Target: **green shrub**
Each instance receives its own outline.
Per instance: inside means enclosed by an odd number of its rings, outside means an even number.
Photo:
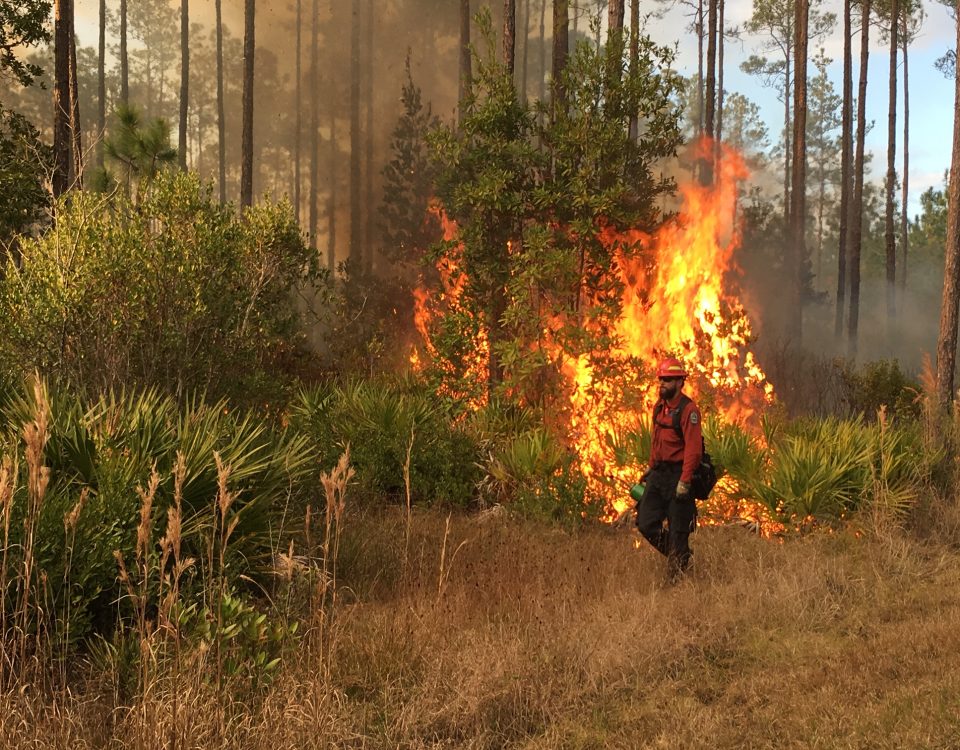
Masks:
[[[316,453],[306,437],[289,430],[277,430],[244,411],[230,411],[225,401],[209,404],[197,400],[183,408],[155,390],[114,394],[90,402],[68,391],[40,388],[38,394],[27,391],[8,392],[0,405],[0,428],[6,456],[20,455],[12,505],[6,581],[12,587],[28,546],[27,529],[33,527],[34,587],[42,577],[51,620],[68,621],[71,640],[113,626],[121,592],[115,550],[129,563],[133,559],[141,508],[137,488],[146,488],[154,469],[159,481],[152,499],[151,529],[157,538],[166,525],[166,512],[174,497],[173,470],[178,454],[183,456],[182,509],[183,555],[195,558],[194,576],[209,575],[209,541],[215,521],[219,478],[215,454],[228,469],[228,488],[236,496],[228,519],[234,524],[224,571],[231,581],[264,577],[283,534],[295,531],[288,510],[315,489]],[[47,437],[41,457],[50,474],[43,496],[31,506],[32,496],[27,490],[29,466],[19,447],[25,424],[33,423],[41,409],[45,415]],[[15,586],[4,593],[3,605],[9,611],[16,595]],[[65,519],[75,513],[75,524],[68,529]],[[156,543],[150,544],[151,555],[156,555]]]
[[[289,205],[261,203],[238,216],[232,206],[221,206],[194,173],[160,173],[137,204],[120,192],[110,197],[80,192],[59,205],[56,225],[38,238],[22,241],[19,261],[8,258],[0,284],[0,314],[5,322],[5,335],[0,343],[0,364],[12,371],[30,373],[36,370],[96,394],[121,387],[154,387],[179,395],[200,391],[258,401],[274,398],[303,335],[292,292],[318,275],[314,255],[305,245]]]
[[[351,451],[351,462],[362,485],[368,490],[398,498],[405,498],[405,469],[409,450],[409,476],[411,499],[467,505],[472,502],[479,477],[477,444],[466,432],[456,425],[443,403],[422,389],[401,388],[387,381],[356,381],[343,385],[322,385],[303,391],[291,408],[291,422],[309,434],[319,447],[324,465],[332,465],[348,444]]]
[[[843,398],[852,415],[860,415],[869,420],[874,419],[881,408],[885,409],[890,416],[918,417],[920,413],[920,403],[917,397],[921,390],[920,385],[902,371],[897,360],[879,360],[863,364],[858,370],[847,364],[841,370],[841,377],[843,385]]]

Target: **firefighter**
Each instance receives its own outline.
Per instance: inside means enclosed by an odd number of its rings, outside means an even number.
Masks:
[[[642,481],[646,487],[636,509],[636,521],[638,529],[651,545],[667,558],[670,578],[674,580],[688,568],[692,555],[688,541],[696,526],[696,504],[691,492],[693,473],[700,463],[703,449],[700,412],[696,404],[682,392],[687,372],[678,359],[666,358],[658,364],[659,399],[654,408],[650,462]]]

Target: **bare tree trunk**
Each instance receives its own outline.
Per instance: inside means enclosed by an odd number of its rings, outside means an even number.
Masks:
[[[717,32],[717,0],[708,0],[707,51],[706,92],[704,130],[709,137],[713,137],[715,126],[716,82],[716,62],[717,48],[716,44]],[[700,177],[702,185],[711,185],[713,181],[713,165],[711,157],[707,156],[701,160],[701,172]]]
[[[629,68],[631,78],[635,78],[639,73],[639,0],[631,0],[630,31],[629,58]],[[628,136],[631,142],[636,142],[639,136],[638,129],[638,113],[633,111],[630,115],[628,127]]]
[[[54,197],[59,197],[69,188],[72,163],[71,155],[72,147],[70,123],[72,111],[70,89],[70,58],[72,31],[70,20],[73,14],[73,0],[55,0],[54,10],[55,14],[54,49],[55,59],[54,86],[54,164],[52,186]]]
[[[242,144],[241,194],[240,201],[242,207],[252,206],[253,190],[253,173],[254,161],[253,157],[254,139],[253,125],[254,125],[255,21],[256,0],[245,0],[244,68],[243,83],[243,121]]]
[[[623,30],[625,15],[625,0],[608,0],[608,35],[612,35]]]
[[[129,70],[128,47],[128,19],[127,6],[128,0],[120,0],[120,84],[121,88],[120,93],[120,97],[121,103],[125,106],[129,104]]]
[[[698,49],[697,99],[697,115],[696,134],[698,137],[702,135],[704,127],[704,48],[703,44],[704,30],[704,23],[703,0],[698,0],[695,25]]]
[[[794,80],[792,68],[792,45],[788,44],[785,59],[784,104],[784,225],[789,232],[791,199],[790,193],[791,181],[791,165],[792,149],[791,126],[791,84]],[[795,31],[791,27],[789,37],[793,39]]]
[[[516,0],[504,0],[504,19],[503,42],[503,62],[511,78],[514,74],[515,50]]]
[[[308,217],[308,228],[311,245],[316,250],[319,218],[319,97],[319,0],[312,0],[311,55],[309,84],[310,92],[310,183]],[[329,97],[329,105],[331,112],[338,97],[334,90]]]
[[[338,198],[339,190],[337,129],[336,106],[329,106],[330,141],[329,160],[329,188],[327,214],[328,224],[327,266],[331,275],[336,269],[336,234]]]
[[[903,137],[902,195],[900,225],[901,256],[900,285],[902,299],[906,289],[908,248],[909,242],[908,202],[909,198],[909,96],[908,51],[909,42],[908,27],[908,21],[910,5],[904,7],[903,20],[903,26],[901,39],[903,60],[903,94],[904,102]]]
[[[793,250],[792,255],[794,273],[791,316],[788,322],[788,335],[799,345],[802,341],[802,311],[808,271],[805,235],[806,217],[806,146],[807,86],[807,61],[809,0],[795,0],[795,37],[794,106],[790,227]]]
[[[361,86],[360,75],[360,40],[361,23],[359,2],[352,5],[350,61],[350,234],[350,257],[358,270],[363,260],[362,234],[361,183],[361,153],[360,90]]]
[[[181,0],[181,77],[179,111],[179,126],[178,141],[179,163],[181,170],[187,170],[187,139],[189,92],[189,0]]]
[[[472,86],[472,62],[470,48],[470,0],[460,0],[460,31],[459,50],[460,54],[459,79],[458,113],[459,123],[463,122]]]
[[[295,100],[293,105],[295,110],[294,158],[294,195],[293,200],[295,215],[299,223],[302,210],[301,201],[302,175],[301,165],[302,121],[302,0],[296,0],[296,18],[295,23],[296,27]]]
[[[860,66],[857,105],[857,134],[853,198],[851,206],[851,222],[849,256],[850,299],[848,322],[848,356],[854,360],[857,354],[859,310],[860,274],[862,240],[865,133],[866,127],[866,101],[869,55],[869,25],[871,6],[871,0],[863,0],[862,11]]]
[[[546,56],[545,17],[547,0],[541,0],[539,23],[539,68],[538,95],[539,101],[546,102],[546,92],[545,88],[546,76]]]
[[[897,73],[898,29],[898,19],[899,13],[898,0],[893,0],[891,4],[888,97],[888,130],[885,217],[886,304],[887,308],[887,336],[891,336],[895,319],[896,265],[895,218],[894,219],[895,203],[896,173],[895,169],[896,153]]]
[[[952,147],[952,156],[948,194],[947,231],[945,253],[944,282],[937,347],[937,394],[941,405],[950,408],[955,398],[954,385],[958,328],[958,304],[960,300],[960,114],[960,74],[955,79],[954,123]],[[960,55],[960,13],[956,18],[956,52]]]
[[[843,79],[841,143],[841,178],[838,250],[838,273],[835,316],[835,337],[839,341],[843,332],[844,313],[846,290],[847,255],[851,223],[852,187],[851,175],[853,118],[852,113],[853,100],[852,89],[852,45],[851,0],[844,0],[844,11],[843,32],[844,36],[843,55]]]
[[[78,76],[76,42],[76,36],[74,32],[74,22],[73,13],[71,9],[70,28],[70,46],[69,75],[70,97],[70,123],[72,154],[72,162],[71,166],[73,186],[82,190],[83,182],[83,163],[82,128],[80,114],[80,101],[78,83]]]
[[[102,171],[105,166],[104,145],[103,141],[106,127],[106,74],[105,70],[106,60],[106,0],[100,0],[99,4],[98,69],[98,111],[97,134],[97,167]]]
[[[528,67],[529,53],[529,40],[530,0],[523,0],[520,27],[522,31],[521,37],[522,43],[521,67],[518,77],[520,101],[526,104],[527,100]]]
[[[374,0],[368,0],[366,26],[367,33],[366,44],[367,55],[365,76],[366,84],[366,144],[365,153],[366,175],[365,225],[364,230],[366,250],[366,264],[368,272],[372,272],[374,264],[374,255],[375,251],[373,237],[374,213],[374,138],[373,134],[374,118],[374,87],[373,83],[374,65]]]
[[[552,72],[552,108],[554,121],[566,108],[566,91],[563,81],[563,73],[567,63],[569,48],[569,19],[568,0],[554,0],[553,9],[553,49]]]
[[[222,12],[222,0],[215,0],[216,48],[217,104],[218,154],[218,178],[219,200],[222,205],[226,202],[226,154],[224,76],[223,63],[223,35]]]
[[[725,6],[725,0],[717,0],[718,7],[717,66],[717,86],[716,129],[715,140],[717,147],[717,153],[719,153],[719,145],[722,140],[724,93],[724,40],[725,30],[724,26]]]

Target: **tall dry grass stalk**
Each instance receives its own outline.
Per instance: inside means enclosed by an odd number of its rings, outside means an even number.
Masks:
[[[410,475],[411,457],[415,439],[415,422],[411,425],[410,438],[406,450],[405,459],[403,467],[403,477],[405,493],[406,522],[405,531],[404,566],[406,569],[409,552],[409,545],[412,526],[412,499]]]
[[[23,435],[27,468],[27,502],[23,525],[22,562],[15,581],[18,591],[17,602],[12,622],[14,626],[13,643],[9,645],[17,660],[16,668],[7,673],[17,679],[28,675],[28,655],[41,652],[43,648],[40,638],[45,598],[40,594],[44,581],[34,581],[34,568],[36,549],[36,532],[50,480],[50,471],[44,460],[46,446],[49,439],[49,426],[50,412],[49,401],[43,385],[39,378],[34,379],[35,414],[33,420],[23,425]],[[38,589],[34,596],[34,586]]]
[[[11,455],[5,455],[0,466],[0,510],[3,514],[3,547],[0,559],[0,647],[0,689],[5,689],[7,685],[7,678],[13,667],[12,650],[8,648],[7,640],[9,636],[8,623],[8,554],[10,547],[10,530],[13,508],[13,503],[19,467],[19,455],[15,452]]]
[[[64,515],[64,528],[66,548],[66,559],[62,582],[62,589],[64,593],[64,609],[62,617],[62,634],[59,661],[61,668],[61,683],[66,684],[67,661],[70,654],[70,645],[71,609],[72,601],[70,577],[76,540],[76,532],[80,517],[89,495],[89,488],[84,487],[78,500],[74,507]]]
[[[321,575],[317,583],[319,590],[317,597],[318,605],[317,611],[319,643],[324,669],[329,669],[329,655],[332,650],[332,637],[337,604],[337,564],[343,527],[347,488],[355,473],[350,464],[350,447],[347,445],[336,466],[328,473],[322,473],[320,477],[326,501],[326,513],[324,535],[322,546],[322,564]]]

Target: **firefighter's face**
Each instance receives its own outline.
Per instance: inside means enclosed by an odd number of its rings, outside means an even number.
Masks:
[[[676,378],[660,378],[659,392],[661,398],[668,401],[675,397],[682,387],[683,383],[683,378],[678,377]]]

